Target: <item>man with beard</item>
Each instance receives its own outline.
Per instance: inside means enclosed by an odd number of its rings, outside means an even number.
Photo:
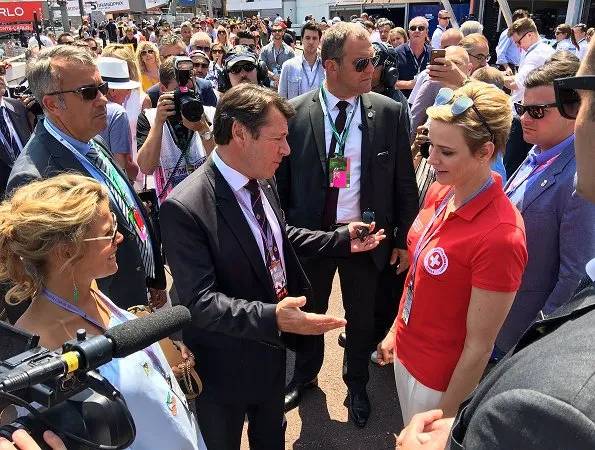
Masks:
[[[303,50],[303,54],[296,56],[285,63],[282,68],[279,85],[279,94],[283,97],[290,99],[311,91],[319,87],[325,77],[324,70],[318,50],[322,35],[322,31],[316,23],[312,22],[308,22],[302,26],[301,35]]]
[[[227,54],[223,62],[223,70],[221,78],[219,82],[219,91],[223,93],[235,86],[242,83],[258,84],[266,87],[270,87],[270,81],[267,75],[267,69],[263,62],[258,60],[257,54],[247,46],[239,45],[234,47]]]

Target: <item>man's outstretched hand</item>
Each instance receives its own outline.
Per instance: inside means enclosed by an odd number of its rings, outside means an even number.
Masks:
[[[362,222],[350,222],[348,226],[351,242],[351,252],[353,253],[369,251],[377,247],[381,241],[385,239],[384,228],[373,234],[372,233],[375,227],[375,221],[369,224]],[[367,229],[368,235],[362,239],[358,233],[358,229]]]
[[[303,296],[299,297],[286,297],[277,304],[276,311],[276,319],[278,328],[280,331],[304,335],[319,335],[331,330],[342,327],[346,325],[346,320],[327,315],[304,312],[300,308],[306,304],[306,297]]]

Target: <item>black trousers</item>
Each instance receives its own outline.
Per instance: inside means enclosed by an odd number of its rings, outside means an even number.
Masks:
[[[345,350],[346,362],[343,369],[343,379],[351,392],[360,392],[365,390],[369,377],[368,365],[370,352],[374,345],[374,306],[378,276],[380,272],[368,253],[358,253],[342,259],[319,258],[306,261],[303,266],[313,289],[314,313],[326,314],[334,276],[337,270],[339,274],[346,321],[347,345]],[[296,357],[294,380],[298,382],[307,382],[316,377],[321,368],[324,357],[324,335],[319,336],[299,336],[298,339],[311,341],[297,346],[308,350],[298,350]]]
[[[506,149],[503,157],[503,161],[506,171],[507,177],[510,178],[525,159],[529,151],[533,145],[524,141],[521,123],[519,118],[515,117],[514,116],[511,128],[509,139],[506,145]]]
[[[236,403],[230,403],[222,401],[205,386],[203,393],[196,399],[197,418],[203,438],[208,449],[229,450],[240,450],[243,426],[246,416],[248,421],[248,437],[251,450],[283,450],[285,445],[285,435],[286,423],[284,411],[285,370],[280,370],[279,375],[270,386],[269,395],[259,403],[249,404],[240,402]],[[241,376],[241,368],[238,368],[238,376]]]
[[[383,340],[394,321],[397,315],[400,301],[403,292],[407,271],[397,275],[396,272],[396,265],[388,264],[381,273],[378,282],[375,304],[374,319],[374,341],[376,344]]]

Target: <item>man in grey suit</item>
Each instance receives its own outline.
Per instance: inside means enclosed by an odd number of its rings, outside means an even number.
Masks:
[[[595,397],[593,386],[595,368],[591,363],[595,349],[595,260],[591,260],[587,266],[587,273],[569,302],[544,320],[537,321],[525,334],[515,347],[480,384],[471,398],[462,405],[456,418],[443,418],[440,410],[430,411],[416,415],[398,438],[397,447],[402,450],[474,449],[541,450],[555,449],[590,450],[595,448]],[[577,169],[577,191],[583,198],[595,202],[595,121],[595,44],[592,44],[576,77],[557,81],[558,105],[560,112],[576,118],[575,132]],[[580,97],[580,108],[577,115],[576,101],[569,105],[564,99],[577,93]]]
[[[373,214],[379,227],[386,230],[388,238],[375,251],[340,260],[332,258],[310,258],[303,265],[314,291],[314,307],[317,314],[326,312],[335,271],[339,273],[347,322],[346,363],[343,370],[343,378],[348,388],[349,413],[357,426],[365,427],[370,413],[370,405],[366,390],[370,355],[375,344],[373,327],[374,301],[379,274],[389,262],[394,265],[399,260],[398,273],[408,269],[406,235],[418,211],[417,190],[408,139],[407,114],[400,104],[385,96],[370,92],[376,57],[368,32],[358,24],[339,23],[328,31],[322,43],[321,58],[326,71],[326,80],[320,88],[291,100],[297,115],[289,122],[288,142],[293,154],[282,162],[277,172],[280,199],[289,224],[310,229],[330,231],[341,225]],[[294,377],[286,392],[286,410],[296,406],[303,390],[316,384],[316,378],[323,362],[324,340],[318,337],[306,337],[313,344],[310,349],[297,352]]]
[[[108,188],[111,208],[118,218],[118,229],[124,236],[124,240],[118,247],[116,255],[119,269],[116,274],[98,281],[100,289],[118,305],[123,308],[147,303],[147,287],[151,293],[153,306],[160,306],[166,302],[165,290],[166,282],[160,248],[143,204],[109,150],[96,135],[107,127],[106,103],[107,83],[103,82],[95,61],[87,51],[73,46],[55,46],[41,51],[37,57],[28,62],[27,73],[30,87],[37,101],[44,109],[45,119],[38,122],[35,132],[16,160],[8,181],[7,193],[35,179],[51,177],[64,172],[77,172],[94,178]]]
[[[526,159],[505,186],[505,192],[522,214],[525,224],[529,258],[520,287],[508,316],[496,340],[496,350],[502,356],[514,346],[539,313],[547,316],[567,302],[584,273],[585,264],[595,253],[595,206],[581,198],[575,191],[576,164],[574,148],[574,133],[575,121],[561,116],[555,106],[554,79],[574,76],[579,68],[579,59],[568,52],[559,51],[555,53],[544,65],[530,72],[525,81],[525,90],[523,102],[514,105],[520,118],[525,141],[534,144]]]

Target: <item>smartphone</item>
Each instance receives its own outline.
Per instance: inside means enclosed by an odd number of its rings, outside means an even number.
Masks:
[[[445,58],[445,49],[433,49],[431,52],[430,60],[430,64],[432,65],[436,64],[435,59],[438,58]]]

